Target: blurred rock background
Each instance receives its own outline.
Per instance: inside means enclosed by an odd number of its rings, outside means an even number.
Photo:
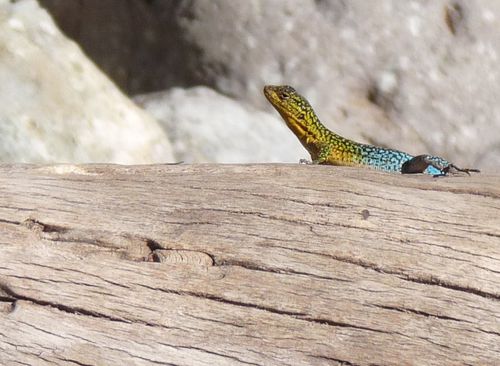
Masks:
[[[48,161],[141,163],[183,160],[189,162],[295,162],[308,156],[261,94],[264,84],[291,84],[308,98],[325,125],[341,134],[360,141],[398,148],[414,154],[431,153],[445,157],[461,166],[500,171],[500,67],[500,2],[493,0],[348,0],[40,0],[0,1],[0,99],[4,107],[0,113],[0,159],[4,161]],[[74,40],[84,52],[60,33],[57,27],[70,39]]]

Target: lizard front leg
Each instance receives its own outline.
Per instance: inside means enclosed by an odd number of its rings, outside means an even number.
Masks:
[[[322,143],[319,148],[319,152],[316,158],[312,160],[313,165],[314,164],[322,164],[327,163],[331,154],[332,150],[332,146],[328,145],[330,144]]]
[[[323,164],[327,162],[330,156],[332,149],[332,147],[325,143],[322,143],[318,149],[320,153],[318,153],[315,158],[312,152],[311,154],[311,158],[312,160],[310,161],[306,159],[300,159],[299,162],[301,164]]]

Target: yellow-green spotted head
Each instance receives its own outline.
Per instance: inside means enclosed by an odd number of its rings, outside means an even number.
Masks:
[[[288,85],[278,86],[268,85],[264,87],[264,94],[269,101],[287,122],[292,122],[307,123],[306,118],[310,116],[312,108],[305,98],[298,94],[294,88]]]

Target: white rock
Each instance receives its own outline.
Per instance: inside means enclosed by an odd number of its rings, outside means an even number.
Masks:
[[[296,163],[302,158],[311,158],[307,152],[277,114],[269,106],[269,114],[224,96],[209,88],[200,86],[188,89],[174,88],[166,92],[155,93],[138,96],[134,99],[164,125],[171,139],[176,158],[187,163],[213,162],[224,163],[237,163],[292,162]]]
[[[95,67],[75,44],[62,35],[48,14],[33,0],[25,0],[14,2],[0,0],[0,119],[0,160],[7,162],[104,162],[133,164],[138,163],[165,162],[173,160],[170,143],[164,132],[155,120],[135,105],[116,88],[114,84]]]

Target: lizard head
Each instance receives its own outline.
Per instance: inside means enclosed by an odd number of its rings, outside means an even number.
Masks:
[[[308,120],[314,114],[312,108],[306,99],[297,93],[293,87],[287,85],[277,86],[268,85],[264,87],[264,94],[268,100],[281,115],[287,123],[297,124],[298,123],[304,125],[308,124]]]
[[[268,100],[279,113],[285,121],[287,125],[294,133],[302,144],[309,152],[313,160],[318,159],[320,151],[324,145],[326,129],[320,122],[314,111],[307,100],[299,94],[290,86],[273,86],[269,85],[264,87],[264,94]]]

